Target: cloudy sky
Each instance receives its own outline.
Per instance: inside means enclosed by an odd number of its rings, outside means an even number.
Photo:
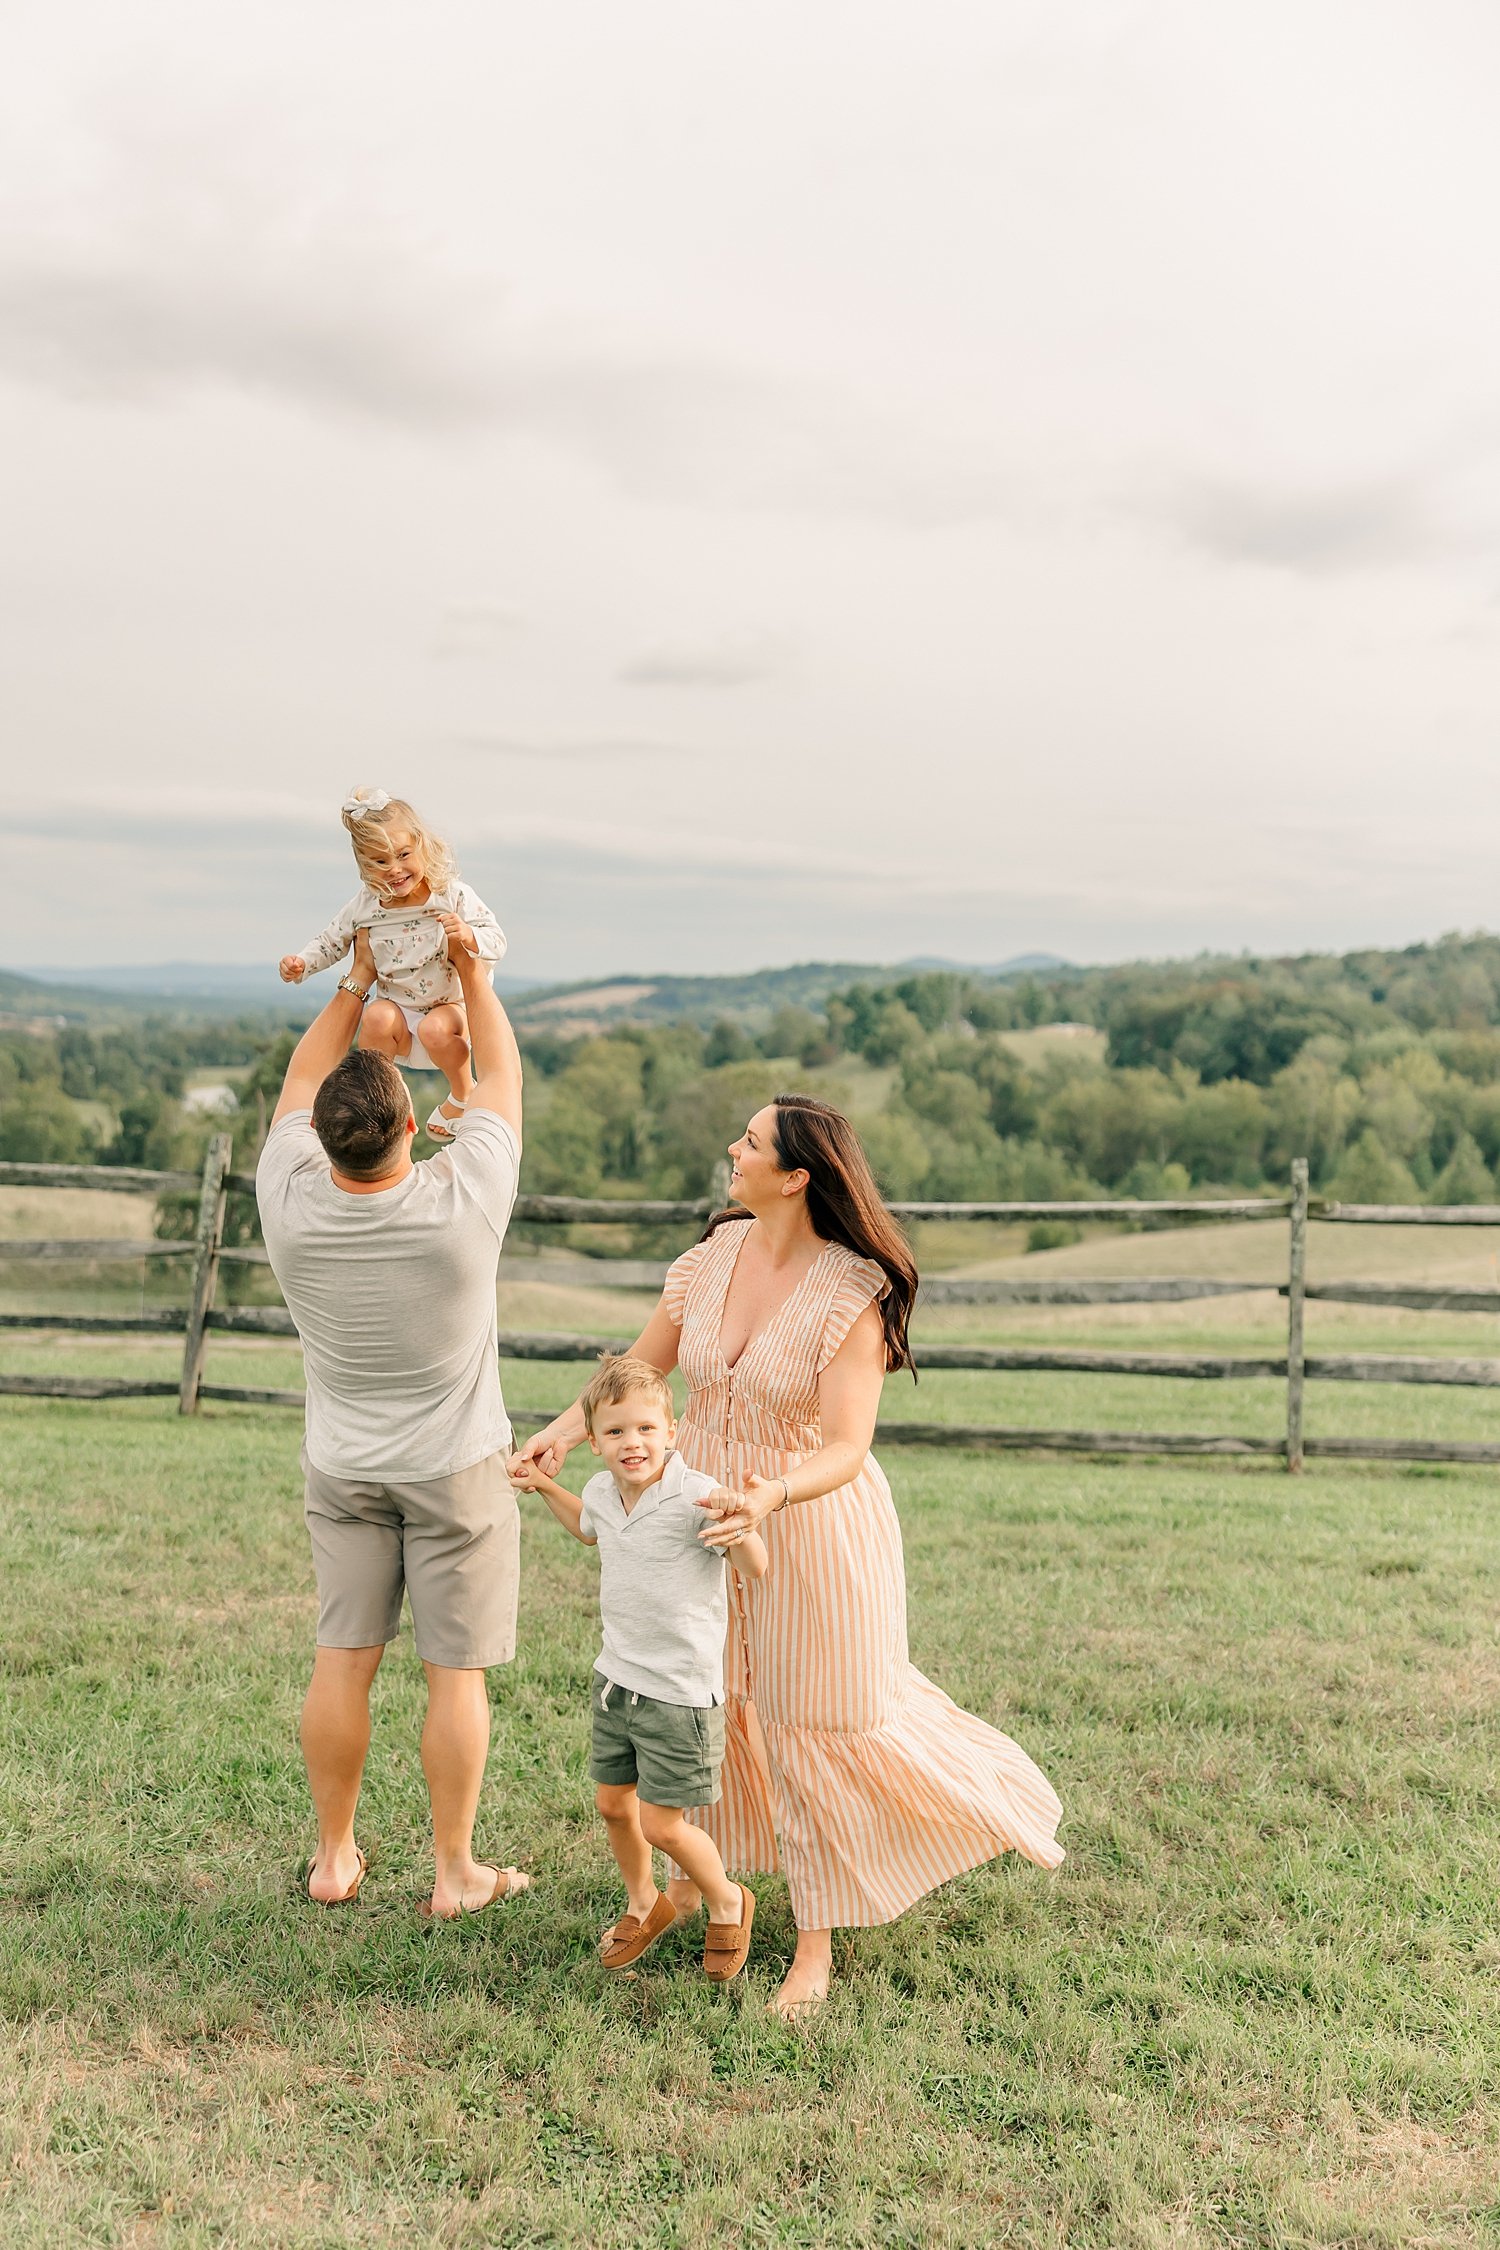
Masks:
[[[1482,0],[1262,0],[1244,6],[1047,0],[559,0],[544,9],[503,0],[268,0],[228,13],[191,0],[11,0],[0,35],[0,709],[10,777],[5,964],[268,960],[307,936],[354,887],[337,801],[358,780],[414,796],[510,929],[512,971],[539,976],[937,954],[981,962],[1040,947],[1075,958],[1393,942],[1500,921],[1500,343],[1491,234],[1500,199],[1500,15]]]

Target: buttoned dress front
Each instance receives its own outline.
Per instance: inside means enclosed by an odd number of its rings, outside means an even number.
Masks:
[[[853,1481],[819,1499],[779,1510],[761,1525],[772,1567],[758,1582],[728,1572],[730,1613],[725,1669],[727,1740],[722,1801],[691,1816],[713,1836],[727,1867],[746,1872],[784,1867],[796,1923],[803,1929],[884,1924],[948,1878],[1012,1849],[1045,1869],[1061,1863],[1059,1799],[1034,1763],[1011,1739],[956,1705],[908,1661],[903,1551],[899,1523],[885,1475],[869,1455]],[[729,1365],[719,1347],[725,1302],[747,1224],[731,1221],[675,1261],[666,1278],[665,1303],[680,1331],[679,1362],[689,1393],[676,1443],[687,1465],[740,1490],[749,1476],[778,1477],[820,1448],[818,1380],[860,1314],[887,1287],[883,1269],[839,1244],[827,1244],[797,1287]],[[757,1756],[746,1716],[752,1706],[765,1744],[766,1764]]]

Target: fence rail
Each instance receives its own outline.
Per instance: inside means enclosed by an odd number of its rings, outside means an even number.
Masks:
[[[905,1220],[1168,1219],[1206,1221],[1287,1219],[1288,1278],[1282,1283],[1233,1281],[1211,1276],[1108,1278],[934,1277],[921,1285],[925,1304],[1096,1305],[1187,1302],[1274,1288],[1288,1303],[1285,1354],[1178,1353],[1041,1346],[916,1345],[917,1368],[997,1372],[1060,1371],[1206,1381],[1276,1378],[1286,1384],[1286,1432],[1281,1438],[1143,1431],[1041,1429],[881,1420],[876,1437],[885,1442],[995,1450],[1281,1458],[1295,1472],[1308,1457],[1500,1463],[1500,1443],[1364,1438],[1305,1439],[1302,1417],[1308,1380],[1500,1389],[1500,1359],[1406,1354],[1306,1354],[1303,1316],[1308,1301],[1489,1313],[1500,1311],[1500,1289],[1402,1286],[1371,1282],[1307,1283],[1306,1260],[1309,1223],[1500,1226],[1500,1206],[1377,1206],[1345,1204],[1309,1196],[1306,1162],[1296,1162],[1288,1196],[1202,1200],[891,1204],[893,1215]],[[0,1242],[0,1258],[20,1261],[114,1263],[141,1258],[190,1260],[189,1304],[122,1314],[0,1312],[0,1329],[182,1336],[183,1360],[177,1381],[0,1374],[0,1395],[85,1399],[177,1397],[180,1413],[193,1414],[204,1400],[301,1407],[301,1390],[208,1383],[202,1375],[209,1336],[296,1337],[286,1306],[215,1306],[218,1273],[225,1264],[266,1265],[264,1248],[223,1243],[228,1199],[253,1194],[253,1177],[229,1171],[230,1136],[219,1133],[210,1144],[201,1173],[0,1162],[0,1185],[83,1188],[153,1197],[197,1193],[193,1240],[43,1239]],[[698,1225],[727,1198],[727,1176],[708,1199],[669,1200],[522,1196],[514,1216],[536,1224]],[[626,1337],[508,1330],[498,1337],[501,1358],[555,1364],[591,1360]],[[576,1280],[602,1287],[659,1287],[665,1267],[650,1261],[621,1261],[627,1278],[617,1281],[609,1259],[538,1257],[539,1278]],[[540,1427],[552,1410],[513,1414],[519,1427]],[[527,1261],[517,1258],[507,1270],[519,1280]]]

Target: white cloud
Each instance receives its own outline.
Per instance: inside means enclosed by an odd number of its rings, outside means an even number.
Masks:
[[[526,622],[524,612],[514,605],[498,601],[451,602],[442,612],[432,639],[431,652],[436,661],[447,662],[488,658],[503,650],[514,635],[524,629]]]
[[[785,671],[788,654],[785,641],[771,634],[727,633],[700,643],[669,644],[645,650],[619,667],[618,678],[627,686],[724,689],[762,683]]]
[[[243,147],[221,153],[191,142],[191,183],[132,132],[106,141],[103,181],[50,215],[16,219],[0,245],[0,374],[65,399],[155,409],[179,408],[203,393],[234,392],[312,414],[447,440],[481,436],[540,439],[585,461],[635,495],[681,504],[867,515],[916,526],[981,520],[1018,505],[1021,486],[982,432],[936,428],[779,363],[774,349],[736,364],[707,351],[646,340],[633,322],[541,319],[520,312],[506,278],[456,265],[374,207],[323,210],[301,175],[309,154],[294,149],[290,176],[246,176]]]
[[[1103,0],[1098,8],[715,10],[676,0],[507,15],[457,0],[433,39],[408,11],[269,0],[234,25],[186,0],[23,11],[22,58],[0,89],[0,440],[8,461],[0,725],[25,756],[28,924],[50,946],[248,959],[342,895],[349,871],[335,806],[357,775],[404,787],[514,909],[513,945],[536,969],[609,963],[1131,951],[1409,936],[1493,916],[1499,693],[1488,592],[1499,497],[1500,325],[1481,286],[1500,162],[1489,106],[1500,28],[1462,0],[1410,10],[1270,0],[1249,16]]]

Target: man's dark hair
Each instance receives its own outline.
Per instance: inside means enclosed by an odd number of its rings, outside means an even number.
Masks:
[[[390,1170],[403,1140],[410,1112],[410,1101],[404,1081],[391,1059],[374,1052],[356,1049],[347,1054],[324,1079],[314,1100],[311,1123],[334,1168],[354,1179],[376,1179]]]

